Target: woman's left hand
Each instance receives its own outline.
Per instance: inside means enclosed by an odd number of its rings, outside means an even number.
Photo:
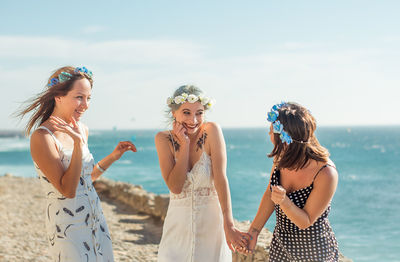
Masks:
[[[277,205],[281,205],[285,200],[287,196],[286,195],[286,191],[283,187],[278,185],[279,186],[271,186],[272,190],[271,195],[271,200]]]
[[[249,236],[245,233],[240,231],[233,226],[226,228],[225,229],[225,235],[228,246],[232,251],[233,252],[235,252],[235,249],[247,249],[248,241]]]
[[[137,150],[135,146],[132,142],[128,141],[122,141],[118,143],[118,144],[112,153],[111,153],[114,159],[115,160],[121,159],[119,158],[127,151],[137,152]]]

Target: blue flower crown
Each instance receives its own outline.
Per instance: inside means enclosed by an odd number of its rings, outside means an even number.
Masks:
[[[279,109],[288,104],[286,102],[282,102],[279,104],[277,104],[272,107],[270,112],[268,112],[267,117],[268,115],[267,120],[272,123],[273,128],[273,132],[279,134],[282,143],[286,143],[288,145],[292,143],[293,142],[302,143],[300,144],[308,143],[308,141],[295,140],[287,133],[289,132],[284,131],[284,127],[282,123],[278,120],[277,119],[279,115]]]
[[[272,107],[270,112],[268,112],[267,117],[268,115],[267,120],[272,123],[274,133],[280,134],[280,138],[283,144],[284,143],[289,144],[293,142],[293,140],[289,134],[285,131],[284,132],[284,127],[282,123],[278,120],[277,119],[279,115],[279,111],[278,110],[287,104],[286,102],[282,102],[279,104],[277,104]]]
[[[69,80],[73,77],[72,76],[70,73],[66,72],[61,72],[58,76],[51,79],[50,81],[51,82],[46,85],[49,87],[51,87]],[[90,77],[91,79],[92,77],[92,72],[85,67],[76,67],[74,71],[76,73],[84,73]]]

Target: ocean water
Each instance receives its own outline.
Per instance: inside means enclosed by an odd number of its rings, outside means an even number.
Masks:
[[[356,261],[400,261],[400,127],[320,127],[316,132],[321,144],[328,148],[339,172],[339,185],[333,200],[330,221],[339,243],[340,252]],[[231,191],[234,217],[239,220],[252,220],[256,213],[262,196],[267,186],[272,162],[266,155],[271,151],[272,147],[266,129],[223,129],[227,146],[228,164],[227,173]],[[89,147],[97,161],[111,152],[119,140],[133,140],[138,149],[137,153],[128,152],[105,173],[105,177],[130,183],[143,185],[146,190],[158,193],[167,193],[168,190],[161,176],[154,144],[154,136],[158,131],[153,130],[109,131],[92,130],[89,139]],[[29,152],[29,142],[27,138],[12,137],[0,138],[0,175],[7,173],[27,177],[36,176]],[[273,230],[275,221],[274,213],[266,224],[267,229]]]

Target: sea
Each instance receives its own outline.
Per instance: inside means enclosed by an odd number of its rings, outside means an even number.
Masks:
[[[320,143],[328,149],[339,173],[339,184],[332,202],[330,221],[338,241],[340,251],[346,256],[356,261],[400,261],[400,126],[363,127],[318,127],[317,134]],[[231,192],[234,218],[240,220],[253,220],[269,179],[272,161],[267,155],[272,149],[267,128],[250,128],[234,129],[223,129],[226,144],[228,161],[227,174]],[[158,130],[90,130],[89,148],[97,161],[112,152],[119,140],[132,140],[137,147],[138,153],[128,152],[104,173],[105,178],[142,185],[145,190],[160,194],[169,192],[161,176],[154,141],[154,137]],[[0,175],[11,173],[16,176],[29,177],[36,177],[29,150],[29,139],[20,135],[4,134],[0,136]],[[275,224],[275,213],[265,224],[272,232]]]

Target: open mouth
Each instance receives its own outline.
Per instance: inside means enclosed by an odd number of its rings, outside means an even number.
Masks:
[[[196,125],[192,125],[184,124],[184,126],[185,128],[193,130],[194,129],[198,128],[199,125],[198,124]]]

